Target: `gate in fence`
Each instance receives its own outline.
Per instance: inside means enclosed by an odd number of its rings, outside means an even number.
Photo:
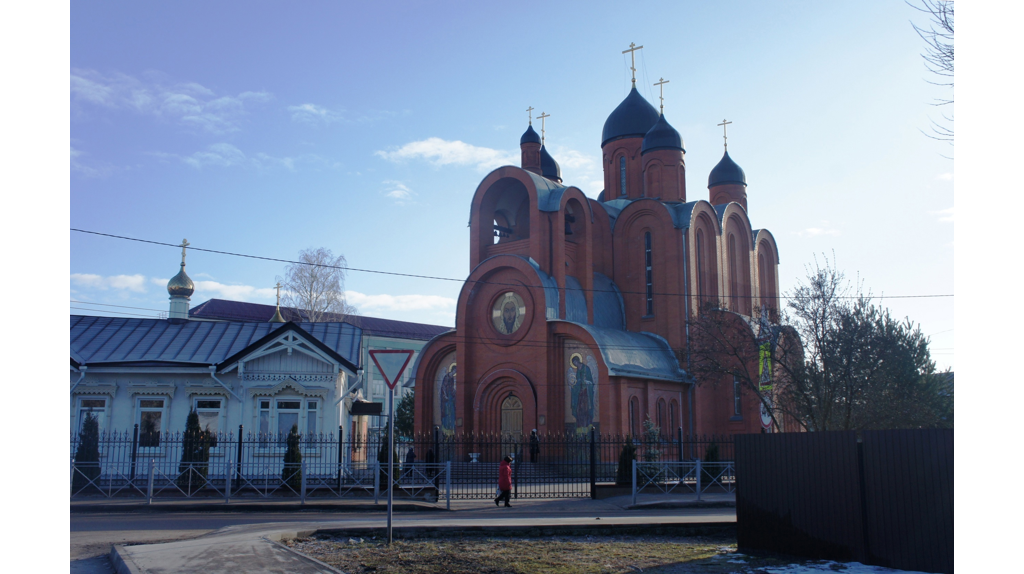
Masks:
[[[286,435],[244,433],[219,433],[200,446],[180,432],[140,438],[137,426],[133,432],[103,434],[91,449],[74,436],[71,442],[71,497],[222,498],[299,498],[386,497],[388,442],[384,433],[352,437],[346,441],[341,433],[293,437],[291,445]],[[595,497],[598,483],[633,483],[633,460],[638,461],[640,493],[668,488],[674,481],[661,478],[680,476],[671,489],[696,488],[686,471],[699,460],[704,469],[722,469],[719,479],[702,482],[699,493],[731,482],[731,464],[717,461],[732,461],[732,437],[687,437],[678,432],[676,436],[646,440],[589,433],[540,434],[532,441],[530,436],[474,435],[445,435],[437,428],[433,434],[395,441],[395,496],[437,501],[443,499],[483,499],[495,497],[499,462],[505,455],[513,456],[513,497],[520,498]],[[82,457],[83,451],[99,453],[92,461]],[[656,462],[663,465],[663,470],[650,470]]]

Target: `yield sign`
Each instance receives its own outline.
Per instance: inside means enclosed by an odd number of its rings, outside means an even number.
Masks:
[[[410,361],[414,351],[410,350],[370,350],[369,354],[374,363],[383,376],[388,387],[393,390],[402,374]]]

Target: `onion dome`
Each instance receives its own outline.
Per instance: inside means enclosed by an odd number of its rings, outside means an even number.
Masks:
[[[558,164],[547,150],[546,147],[542,145],[540,149],[542,176],[548,179],[561,182],[560,167]]]
[[[603,128],[602,139],[602,146],[613,140],[628,137],[643,137],[659,119],[659,112],[641,96],[634,86],[626,97],[607,118]]]
[[[667,121],[664,115],[661,115],[655,124],[646,134],[642,144],[641,153],[644,154],[650,151],[665,149],[670,149],[684,151],[680,134]]]
[[[533,128],[531,123],[527,129],[521,137],[520,141],[520,145],[528,143],[534,143],[541,144],[541,138]]]
[[[727,151],[720,161],[712,170],[709,176],[708,187],[726,184],[737,184],[745,186],[747,185],[745,174],[741,167],[732,160]]]
[[[172,296],[190,297],[194,292],[194,283],[188,276],[185,271],[185,263],[183,262],[179,271],[168,283],[167,288],[168,294]]]
[[[271,323],[284,323],[286,322],[281,314],[279,304],[276,308],[274,316],[268,321]]]

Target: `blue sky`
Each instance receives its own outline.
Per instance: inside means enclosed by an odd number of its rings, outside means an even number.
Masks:
[[[526,107],[549,113],[547,141],[566,181],[594,198],[601,191],[600,136],[603,121],[629,90],[629,61],[620,53],[632,42],[644,46],[637,60],[639,90],[656,106],[658,93],[652,83],[665,77],[665,117],[681,132],[686,150],[688,200],[707,198],[706,176],[722,155],[721,120],[728,117],[730,154],[746,171],[752,225],[770,229],[779,242],[781,287],[788,291],[823,252],[877,296],[953,294],[953,170],[952,147],[921,135],[942,112],[929,103],[950,93],[934,85],[921,60],[922,43],[909,24],[923,17],[900,1],[796,2],[536,3],[426,2],[326,3],[72,3],[70,19],[70,227],[176,244],[185,236],[194,246],[291,260],[301,248],[324,246],[346,256],[351,267],[462,279],[468,274],[468,210],[475,187],[491,168],[518,161],[518,139],[527,124]],[[167,309],[166,281],[176,272],[180,249],[72,233],[70,239],[71,299],[140,308],[135,310],[73,303],[71,313],[127,312],[150,316]],[[347,277],[348,298],[366,315],[451,325],[460,283],[352,272]],[[213,296],[273,304],[273,285],[284,265],[194,251],[188,257],[188,273],[198,284],[193,306]],[[940,367],[953,367],[953,298],[885,299],[894,313],[920,323]]]

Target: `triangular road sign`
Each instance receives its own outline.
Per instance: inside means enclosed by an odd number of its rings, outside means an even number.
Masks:
[[[414,352],[411,350],[369,350],[370,357],[384,378],[389,388],[393,390],[405,369],[408,365]]]

